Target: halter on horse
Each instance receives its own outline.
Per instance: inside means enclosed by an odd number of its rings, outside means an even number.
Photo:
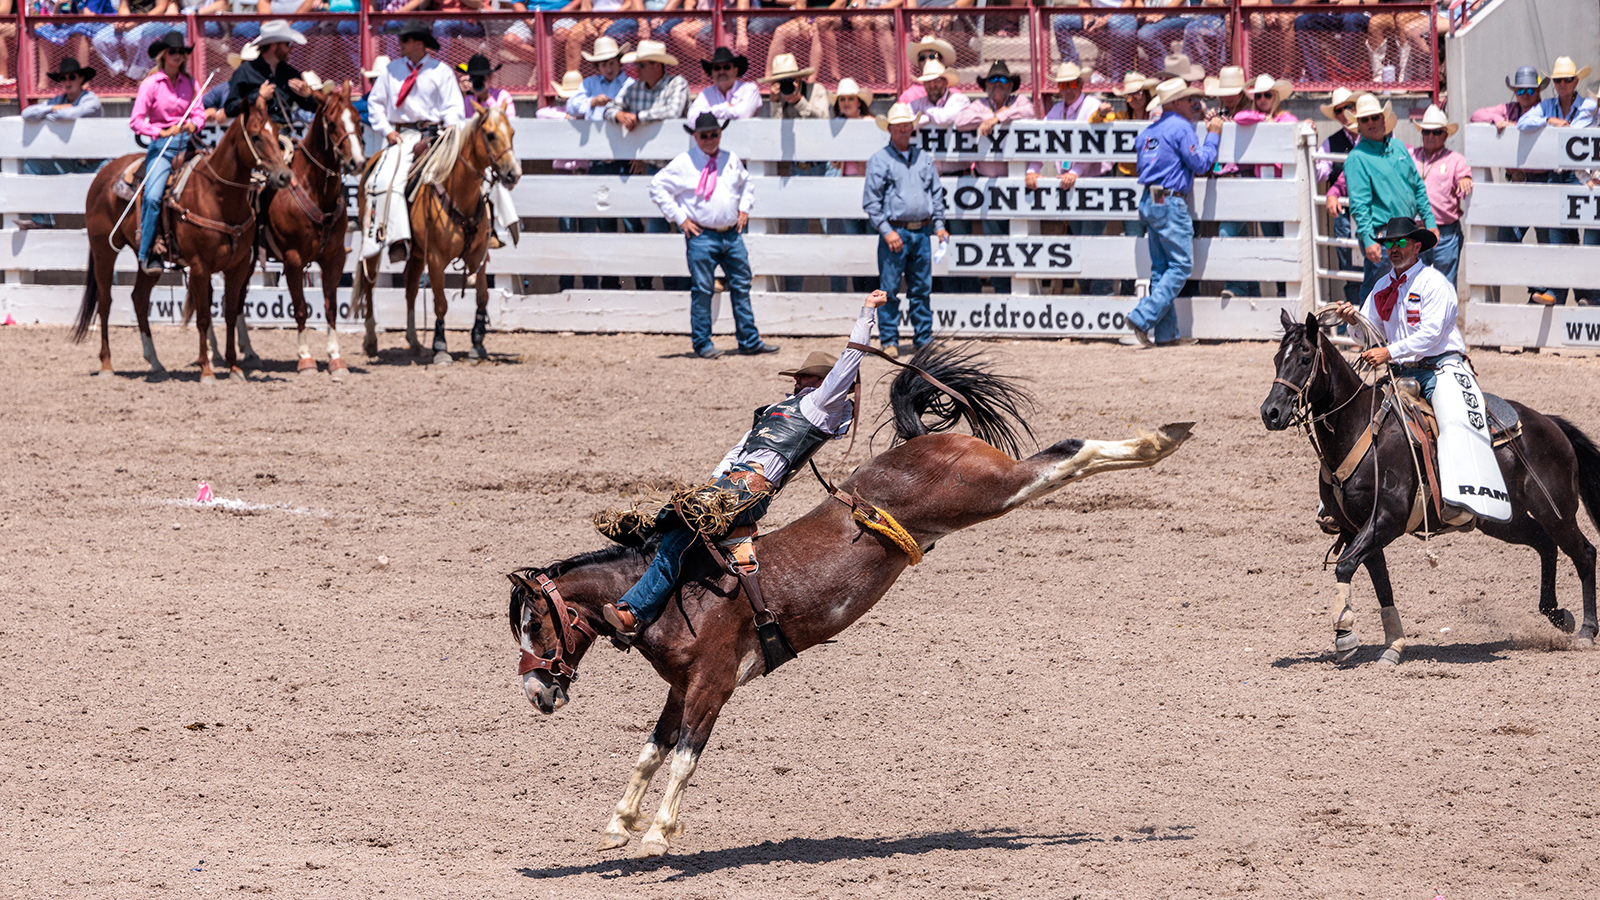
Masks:
[[[466,277],[473,279],[477,308],[471,335],[473,359],[488,357],[483,343],[488,325],[488,286],[484,272],[492,226],[484,190],[486,181],[497,180],[511,188],[520,178],[520,165],[513,152],[514,131],[501,109],[479,107],[476,116],[461,128],[460,151],[446,175],[435,184],[421,183],[410,206],[411,246],[405,266],[408,347],[414,355],[423,352],[416,335],[415,302],[424,265],[428,271],[436,318],[433,338],[434,364],[447,364],[452,361],[444,334],[444,319],[449,307],[445,291],[445,269],[452,261],[461,260]],[[376,258],[357,265],[353,307],[365,300],[366,322],[365,352],[370,356],[378,354],[372,290],[379,269]],[[367,199],[363,189],[359,200],[364,221]]]
[[[1150,466],[1174,452],[1187,436],[1191,423],[1167,425],[1154,435],[1114,442],[1068,439],[1021,461],[972,436],[928,433],[920,423],[895,428],[902,443],[862,465],[839,488],[855,500],[854,509],[830,496],[799,520],[762,537],[762,594],[797,652],[815,646],[848,627],[882,598],[904,569],[946,535],[996,517],[1075,480],[1106,471]],[[617,849],[630,841],[630,831],[644,830],[643,854],[659,857],[678,830],[678,806],[721,710],[737,686],[765,672],[754,615],[734,579],[701,552],[686,557],[679,587],[664,613],[634,644],[670,686],[666,703],[603,836],[600,849]],[[509,624],[519,644],[524,691],[534,706],[546,715],[565,705],[581,659],[598,638],[614,635],[600,608],[622,596],[645,571],[658,541],[641,548],[612,547],[539,569],[513,572]],[[935,345],[913,361],[947,384],[1002,385],[1006,380],[974,367],[958,373],[948,363],[954,354]],[[640,812],[644,792],[670,751],[670,781],[654,820]],[[1006,417],[983,390],[967,391],[968,408],[993,425]],[[897,381],[891,401],[898,414],[917,405]],[[865,506],[882,512],[894,529],[874,526]],[[1002,441],[1016,437],[1007,426],[992,434]],[[949,428],[956,420],[948,416],[929,427]],[[905,548],[890,535],[897,529],[910,544]]]
[[[169,192],[162,203],[174,224],[170,235],[176,252],[188,270],[186,312],[193,311],[199,333],[201,382],[216,381],[205,343],[211,320],[211,273],[222,272],[225,277],[224,305],[227,324],[226,364],[230,372],[242,374],[236,363],[235,333],[254,254],[255,219],[249,200],[251,170],[260,168],[279,189],[290,185],[294,176],[284,164],[276,130],[267,113],[264,100],[259,100],[236,119],[216,146],[182,169],[174,167],[175,182],[183,188]],[[89,189],[85,215],[89,241],[89,259],[85,290],[72,337],[80,342],[97,314],[101,321],[101,374],[111,373],[108,318],[115,263],[121,246],[138,246],[138,215],[126,215],[114,234],[111,229],[129,200],[118,198],[112,189],[127,167],[142,160],[142,153],[120,157],[101,169]],[[133,291],[133,303],[152,376],[166,372],[157,357],[149,329],[150,294],[159,277],[138,272]]]
[[[1355,615],[1348,602],[1354,570],[1364,564],[1373,582],[1385,631],[1384,664],[1398,664],[1406,644],[1387,570],[1384,548],[1407,532],[1422,477],[1417,472],[1404,428],[1380,386],[1367,386],[1319,327],[1314,314],[1299,324],[1283,314],[1284,333],[1275,361],[1276,378],[1260,410],[1266,429],[1278,432],[1294,424],[1306,428],[1322,469],[1333,474],[1321,478],[1321,503],[1339,524],[1341,553],[1335,567],[1338,608],[1335,615],[1335,656],[1341,663],[1354,657],[1359,643],[1354,632]],[[1595,551],[1577,523],[1580,499],[1600,528],[1600,449],[1579,429],[1557,416],[1546,416],[1512,401],[1521,419],[1522,433],[1495,450],[1514,510],[1510,522],[1479,521],[1477,527],[1493,538],[1534,548],[1541,559],[1540,613],[1562,630],[1573,631],[1573,615],[1557,606],[1555,591],[1556,552],[1558,548],[1574,562],[1581,582],[1584,619],[1576,640],[1587,647],[1597,635]],[[1437,531],[1441,526],[1430,503],[1418,528]],[[1370,433],[1370,447],[1360,449]]]

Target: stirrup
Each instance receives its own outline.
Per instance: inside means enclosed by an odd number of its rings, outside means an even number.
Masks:
[[[640,630],[638,617],[627,606],[610,603],[602,607],[602,615],[607,624],[615,630],[616,634],[613,640],[629,646],[637,639]]]

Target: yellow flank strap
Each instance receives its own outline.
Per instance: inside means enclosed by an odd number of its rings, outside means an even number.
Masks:
[[[880,508],[868,507],[863,503],[857,505],[853,510],[853,518],[863,526],[884,535],[897,545],[908,556],[910,565],[915,566],[923,559],[923,553],[915,540],[888,512]]]

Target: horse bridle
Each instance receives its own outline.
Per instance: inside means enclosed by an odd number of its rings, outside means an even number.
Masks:
[[[557,633],[557,640],[550,657],[537,657],[526,649],[521,651],[517,675],[523,676],[535,671],[544,671],[573,680],[577,679],[577,669],[566,661],[568,654],[577,654],[575,631],[594,641],[598,633],[573,607],[564,600],[555,584],[544,573],[535,573],[533,583],[519,573],[509,573],[508,578],[531,593],[537,593],[545,597],[552,621]]]
[[[1297,385],[1281,377],[1275,377],[1272,383],[1283,385],[1291,390],[1296,397],[1294,415],[1289,424],[1293,425],[1308,422],[1306,415],[1310,409],[1311,403],[1307,393],[1319,372],[1326,372],[1326,363],[1323,344],[1319,333],[1317,341],[1314,359],[1303,384]]]

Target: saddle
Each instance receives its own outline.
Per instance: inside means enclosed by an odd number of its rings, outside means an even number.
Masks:
[[[162,214],[159,220],[152,252],[169,264],[179,266],[184,265],[176,252],[173,236],[177,218],[173,213],[177,208],[175,201],[185,187],[196,166],[204,157],[204,153],[192,153],[186,150],[174,157],[165,185]],[[137,158],[126,165],[113,184],[114,195],[133,204],[138,204],[147,166],[146,158]],[[140,210],[134,209],[135,215],[142,214]]]

